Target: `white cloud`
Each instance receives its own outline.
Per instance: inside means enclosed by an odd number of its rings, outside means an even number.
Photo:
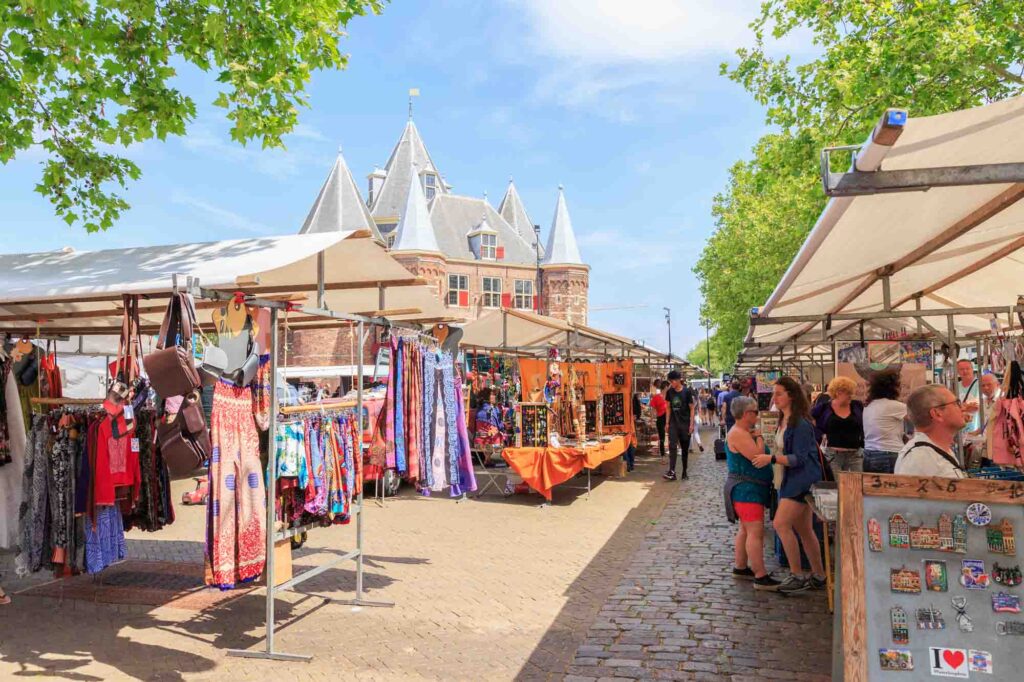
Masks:
[[[601,64],[618,64],[626,62],[669,62],[709,54],[726,55],[750,40],[750,32],[747,26],[759,11],[759,3],[754,0],[635,0],[628,2],[617,0],[519,0],[518,4],[524,12],[531,31],[530,42],[538,51],[574,61]]]
[[[328,138],[318,129],[314,126],[308,124],[298,123],[294,128],[289,137],[320,142],[327,142]]]
[[[183,192],[175,192],[171,198],[174,203],[195,209],[216,224],[219,232],[241,231],[257,235],[266,235],[273,234],[274,230],[267,226],[235,212],[212,204]]]
[[[237,143],[230,141],[226,132],[222,135],[216,134],[209,128],[201,124],[196,124],[189,129],[182,141],[184,147],[194,152],[223,161],[227,160],[241,164],[271,177],[282,178],[293,176],[299,171],[300,160],[296,153],[288,150],[260,148],[258,142],[250,143],[251,146],[244,147]]]

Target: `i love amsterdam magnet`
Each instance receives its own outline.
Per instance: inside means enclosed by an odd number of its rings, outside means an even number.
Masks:
[[[943,677],[968,679],[969,675],[968,650],[939,647],[929,647],[929,666],[931,675]]]

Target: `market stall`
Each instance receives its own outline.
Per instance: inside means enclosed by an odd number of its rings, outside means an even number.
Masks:
[[[6,403],[5,426],[21,422],[21,406],[41,414],[25,422],[33,447],[11,444],[26,473],[20,527],[25,533],[18,570],[52,569],[62,576],[80,570],[95,572],[124,556],[123,526],[130,523],[153,531],[173,521],[167,470],[188,471],[209,457],[210,502],[207,506],[207,583],[223,589],[264,577],[267,611],[265,649],[231,654],[288,660],[306,660],[310,657],[283,653],[274,646],[276,593],[289,589],[345,560],[355,562],[355,605],[385,605],[364,599],[363,574],[362,434],[365,421],[361,382],[351,406],[320,406],[315,421],[283,416],[278,404],[278,364],[285,355],[278,340],[286,324],[346,326],[362,346],[371,325],[395,332],[400,322],[329,308],[332,297],[363,289],[380,301],[389,287],[418,287],[422,284],[363,232],[341,232],[146,248],[1,256],[0,332],[11,333],[11,352],[38,360],[33,380],[4,353]],[[59,351],[38,352],[27,338],[96,336],[119,337],[106,398],[76,399],[61,396]],[[280,577],[276,548],[287,547],[292,536],[321,526],[350,523],[355,526],[354,548],[327,563],[295,576]],[[314,432],[326,445],[303,479],[299,450],[287,445]],[[430,308],[400,313],[404,320],[425,323],[448,319],[439,302]],[[206,419],[197,407],[201,384],[212,389],[212,415]],[[260,462],[259,430],[274,429],[265,465]],[[222,511],[243,508],[238,527],[221,532],[225,523],[234,524]],[[85,452],[93,476],[83,485],[70,474],[86,465]],[[363,375],[362,353],[357,353],[356,376]],[[234,355],[240,358],[238,372],[228,372]],[[154,348],[144,338],[160,332]],[[115,493],[122,478],[128,496]],[[276,503],[268,504],[263,481]],[[184,467],[182,456],[194,458]]]
[[[527,312],[507,309],[495,312],[465,326],[462,341],[470,381],[467,399],[483,394],[497,393],[500,399],[494,409],[482,405],[483,418],[497,424],[490,416],[495,409],[501,416],[501,457],[529,486],[549,499],[551,488],[586,470],[589,484],[589,471],[622,456],[636,441],[636,419],[633,396],[637,393],[636,367],[643,363],[650,379],[651,365],[678,360],[616,335],[593,328]],[[489,457],[483,455],[477,458],[489,485],[491,477],[486,468]],[[470,402],[471,416],[479,406]]]
[[[961,358],[1003,380],[1003,394],[995,400],[993,419],[980,446],[998,467],[969,473],[989,480],[920,478],[912,476],[840,474],[836,516],[817,495],[815,509],[834,525],[838,542],[835,628],[834,679],[931,679],[935,677],[1011,679],[1024,661],[1016,635],[1022,634],[1014,532],[1022,520],[1024,490],[1017,478],[1024,463],[1013,415],[1020,398],[1024,309],[1018,292],[1024,232],[1024,98],[1019,97],[972,109],[916,119],[899,110],[887,110],[867,141],[856,150],[848,172],[835,174],[829,167],[829,149],[823,153],[823,183],[831,197],[811,233],[765,305],[751,312],[750,327],[739,364],[745,371],[800,370],[802,361],[857,380],[882,369],[899,368],[904,389],[940,380],[959,392],[954,364]],[[985,423],[985,401],[978,401],[980,423]],[[956,448],[963,464],[966,449]]]

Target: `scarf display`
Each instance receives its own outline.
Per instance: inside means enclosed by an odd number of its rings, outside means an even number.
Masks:
[[[456,497],[476,490],[465,411],[461,394],[462,378],[453,361],[452,355],[409,338],[393,337],[390,342],[393,361],[390,366],[383,417],[377,420],[373,441],[379,441],[382,432],[386,440],[383,462],[426,495],[448,489],[451,496]]]
[[[322,525],[347,524],[351,519],[353,501],[362,489],[362,469],[356,450],[359,437],[355,415],[350,409],[337,412],[319,413],[289,418],[278,424],[275,436],[275,466],[277,470],[276,511],[278,521],[289,527],[318,523]]]

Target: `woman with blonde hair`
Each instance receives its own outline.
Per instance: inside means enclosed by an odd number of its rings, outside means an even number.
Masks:
[[[811,414],[819,443],[823,443],[825,457],[834,470],[862,472],[864,459],[864,433],[863,418],[864,406],[862,402],[853,398],[858,386],[853,379],[843,376],[837,376],[828,385],[828,393],[831,400],[816,407]]]

